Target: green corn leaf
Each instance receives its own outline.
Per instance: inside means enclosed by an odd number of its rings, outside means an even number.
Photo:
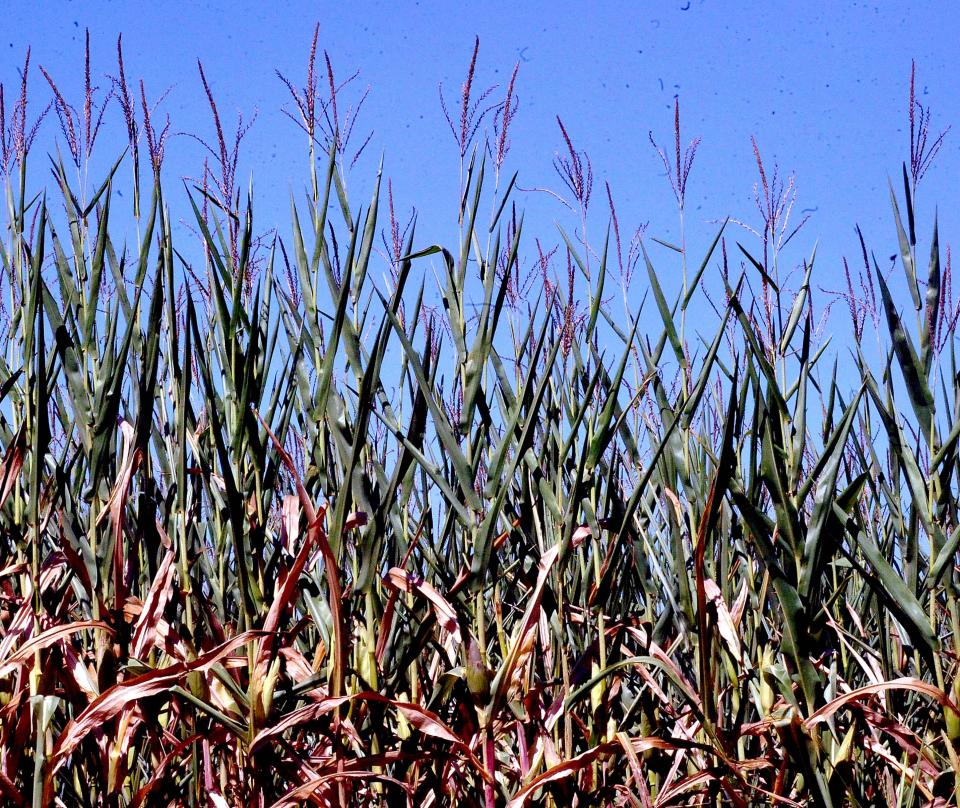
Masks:
[[[913,343],[907,335],[897,311],[888,287],[874,260],[874,264],[892,343],[911,403],[919,424],[928,443],[932,440],[934,404],[933,397],[926,380],[926,375]]]
[[[908,288],[916,310],[921,311],[921,302],[917,280],[916,271],[910,241],[904,229],[891,180],[888,180],[890,198],[896,225],[900,249],[901,258],[906,276]],[[907,198],[908,210],[912,221],[912,204],[908,193]],[[881,280],[881,275],[877,269],[877,277]]]

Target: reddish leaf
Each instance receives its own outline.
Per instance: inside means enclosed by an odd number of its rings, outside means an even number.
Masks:
[[[240,634],[189,663],[179,662],[168,667],[155,670],[111,687],[94,700],[78,717],[68,722],[57,741],[52,754],[46,776],[45,793],[48,799],[52,796],[53,775],[63,762],[92,731],[100,727],[131,703],[165,692],[185,678],[188,673],[207,669],[220,661],[239,646],[261,636],[263,632],[251,631]]]
[[[370,771],[345,771],[324,775],[297,787],[273,804],[270,808],[285,808],[289,806],[302,804],[303,800],[310,797],[317,791],[328,784],[339,779],[351,779],[377,781],[388,783],[396,786],[405,792],[407,797],[407,804],[411,806],[411,787],[391,777]]]
[[[45,631],[27,642],[0,664],[0,677],[4,676],[18,665],[26,663],[32,657],[35,652],[62,640],[72,634],[88,629],[100,629],[113,636],[114,632],[106,623],[98,621],[77,621],[70,623],[56,626]]]
[[[943,706],[960,715],[960,709],[944,692],[935,686],[912,677],[903,677],[898,679],[865,686],[840,696],[817,710],[806,719],[805,724],[811,727],[826,720],[844,706],[852,702],[893,689],[911,690],[928,696]]]
[[[397,567],[389,569],[382,582],[392,589],[408,593],[413,592],[418,594],[430,602],[439,624],[445,629],[455,635],[459,642],[459,627],[456,613],[449,601],[440,594],[432,585]]]
[[[143,660],[155,642],[157,625],[161,619],[171,594],[171,586],[174,570],[175,555],[172,551],[168,551],[160,565],[142,608],[134,631],[132,653],[135,658]]]
[[[601,756],[613,754],[621,750],[621,740],[601,744],[569,760],[561,762],[541,774],[517,792],[507,804],[507,808],[521,808],[541,786],[570,777],[588,768]],[[634,752],[638,754],[651,749],[658,749],[670,751],[681,748],[672,743],[658,738],[650,737],[648,738],[636,738],[629,740]]]
[[[0,506],[2,506],[12,491],[20,474],[25,459],[26,441],[25,426],[21,425],[7,449],[2,462],[2,488],[0,488]]]

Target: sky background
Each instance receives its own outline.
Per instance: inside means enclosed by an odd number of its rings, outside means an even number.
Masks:
[[[796,177],[795,219],[811,214],[787,258],[793,266],[820,240],[814,288],[836,289],[842,282],[842,255],[859,262],[854,224],[861,224],[869,247],[886,260],[897,250],[886,182],[908,157],[907,96],[911,59],[918,63],[917,98],[933,110],[932,134],[957,121],[960,93],[954,64],[960,11],[951,3],[722,3],[706,0],[643,3],[485,2],[464,5],[439,2],[269,3],[5,2],[0,77],[11,100],[27,45],[69,98],[80,99],[84,28],[90,28],[95,78],[116,73],[115,41],[123,33],[128,78],[143,78],[151,100],[170,88],[160,112],[171,116],[173,133],[213,134],[195,62],[201,58],[224,117],[259,115],[241,151],[240,180],[255,177],[257,222],[263,230],[288,221],[290,190],[301,193],[306,182],[304,137],[280,111],[290,101],[275,69],[302,85],[314,23],[320,22],[319,49],[327,51],[338,79],[362,71],[344,95],[348,103],[370,86],[354,135],[355,142],[374,134],[349,183],[354,206],[369,200],[371,173],[382,153],[401,219],[415,206],[419,212],[418,243],[456,244],[459,154],[437,99],[441,82],[454,111],[476,34],[481,40],[475,88],[498,85],[490,100],[501,100],[515,62],[521,63],[515,92],[520,100],[505,171],[520,170],[519,187],[564,190],[552,164],[563,144],[555,116],[561,116],[577,148],[588,152],[595,176],[589,236],[600,243],[607,218],[604,183],[609,181],[625,241],[636,226],[649,222],[648,236],[678,239],[676,203],[648,135],[671,147],[674,97],[681,99],[683,140],[703,138],[688,183],[687,238],[694,264],[726,215],[759,225],[753,198],[757,172],[750,139],[755,136],[766,163]],[[938,202],[943,246],[957,234],[956,184],[960,130],[951,133],[920,190],[918,218],[922,255]],[[521,192],[516,201],[527,210],[525,258],[533,261],[533,235],[549,246],[559,241],[556,222],[572,231],[578,219],[547,193]],[[204,153],[193,139],[176,134],[169,142],[165,176],[196,176]],[[109,109],[98,151],[105,164],[125,145],[119,107]],[[676,282],[677,255],[651,242],[651,256],[669,284]],[[34,111],[51,96],[38,70],[30,71]],[[755,250],[757,237],[738,227],[728,235]]]

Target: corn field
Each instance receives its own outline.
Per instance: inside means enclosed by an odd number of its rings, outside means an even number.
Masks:
[[[305,183],[276,222],[236,180],[242,127],[225,133],[209,77],[199,69],[215,132],[200,179],[183,184],[163,159],[169,125],[125,75],[121,42],[110,99],[93,93],[87,56],[83,100],[74,106],[44,70],[50,105],[28,104],[29,54],[20,81],[0,104],[4,200],[0,377],[0,795],[8,806],[660,806],[948,806],[960,798],[960,671],[957,309],[934,218],[915,216],[918,185],[941,143],[910,91],[911,153],[889,188],[897,266],[881,269],[864,238],[830,321],[838,339],[824,337],[820,278],[840,264],[836,256],[789,259],[791,184],[776,180],[756,150],[761,224],[752,243],[736,221],[717,223],[705,255],[642,234],[622,239],[615,208],[597,209],[591,164],[558,118],[564,148],[556,166],[577,227],[528,237],[508,154],[515,71],[484,137],[471,87],[476,46],[461,104],[448,115],[461,157],[461,197],[450,244],[426,245],[399,223],[385,182],[348,195],[346,179],[356,146],[320,65],[315,33],[303,87],[283,79],[305,146]],[[100,178],[87,173],[103,113],[122,120],[129,144]],[[674,150],[660,150],[681,217],[698,141],[683,151],[677,103]],[[55,129],[58,146],[49,156],[30,150],[39,127]],[[880,349],[862,351],[875,329]]]

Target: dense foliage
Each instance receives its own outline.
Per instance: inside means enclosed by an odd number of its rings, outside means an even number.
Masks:
[[[203,69],[216,135],[202,179],[182,190],[162,165],[166,133],[126,82],[121,55],[114,91],[131,146],[98,185],[86,176],[101,111],[90,90],[75,109],[49,79],[65,145],[45,192],[30,184],[27,85],[0,125],[7,198],[2,260],[5,325],[0,372],[0,791],[7,805],[634,805],[937,805],[958,796],[958,448],[960,405],[949,260],[942,265],[935,222],[930,244],[918,247],[914,194],[934,149],[923,108],[894,200],[903,301],[863,245],[862,288],[844,294],[853,322],[851,373],[837,372],[837,347],[817,337],[813,255],[790,280],[781,267],[793,189],[769,176],[759,155],[760,249],[740,248],[727,221],[702,257],[660,241],[657,253],[683,283],[662,286],[643,237],[623,245],[613,204],[606,238],[595,250],[581,226],[559,235],[560,252],[532,252],[504,172],[514,81],[490,114],[495,128],[485,149],[471,88],[476,50],[453,129],[463,162],[458,242],[424,249],[382,201],[379,178],[364,209],[347,198],[344,177],[353,156],[336,109],[337,84],[319,90],[315,39],[304,89],[286,82],[310,147],[308,192],[295,198],[285,237],[258,238],[251,199],[236,186],[237,145],[226,137]],[[556,164],[578,222],[586,224],[593,171],[560,124],[568,148]],[[681,215],[696,142],[682,155],[677,107],[675,160],[663,153]],[[858,346],[869,319],[888,332],[880,360],[867,359]],[[705,277],[723,279],[716,323],[706,324]],[[189,212],[192,235],[169,212],[173,203]],[[658,327],[643,335],[640,314],[656,316]],[[132,176],[133,204],[115,189]]]

